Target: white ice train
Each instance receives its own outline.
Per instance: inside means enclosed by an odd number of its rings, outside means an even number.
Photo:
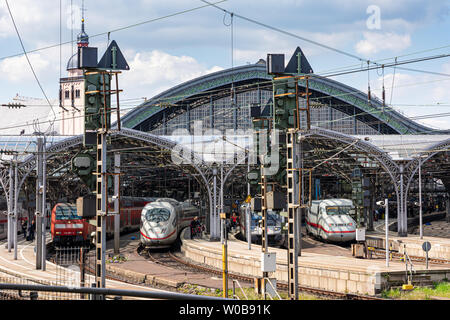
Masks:
[[[268,209],[267,222],[267,234],[269,242],[270,243],[278,244],[283,242],[283,236],[281,231],[282,227],[282,218],[279,214],[272,212]],[[262,234],[262,230],[260,222],[263,217],[253,212],[251,212],[251,241],[256,242],[260,241]],[[249,204],[245,203],[240,206],[239,215],[239,222],[241,234],[247,242],[247,220],[246,211]]]
[[[183,228],[188,227],[195,216],[199,216],[199,221],[204,217],[200,217],[200,209],[187,202],[180,202],[174,199],[168,198],[160,198],[153,202],[149,203],[142,209],[140,229],[140,242],[143,247],[148,248],[166,248],[171,246],[176,240],[179,234]]]
[[[324,200],[312,200],[311,207],[307,210],[306,223],[306,227],[307,233],[314,236],[330,242],[344,242],[356,240],[356,221],[350,216],[354,214],[354,207],[352,201],[347,199],[328,199]]]

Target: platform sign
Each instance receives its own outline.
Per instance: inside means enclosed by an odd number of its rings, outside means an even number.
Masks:
[[[422,249],[427,252],[431,249],[431,243],[427,241],[422,244]]]
[[[422,248],[426,253],[426,269],[428,269],[428,253],[431,248],[431,243],[427,241],[422,244]]]
[[[131,70],[119,47],[114,39],[107,49],[105,53],[101,59],[98,64],[98,69],[115,70]]]

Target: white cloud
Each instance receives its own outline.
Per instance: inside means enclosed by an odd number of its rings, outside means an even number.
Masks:
[[[413,121],[435,128],[444,129],[450,129],[450,117],[443,117],[438,114],[448,112],[448,107],[438,105],[440,104],[450,104],[450,79],[441,76],[437,76],[420,73],[404,73],[397,71],[393,82],[393,76],[392,69],[389,69],[390,73],[385,74],[384,80],[386,103],[390,105],[392,91],[393,89],[392,106],[398,111],[409,117],[416,117],[425,116],[430,117]],[[371,81],[371,90],[378,98],[382,98],[383,77],[379,77]],[[441,69],[443,73],[450,73],[450,63],[442,65]],[[361,89],[366,93],[367,87]],[[392,90],[392,83],[394,86]]]
[[[149,98],[167,89],[184,82],[201,76],[210,73],[222,70],[224,69],[216,65],[210,68],[203,65],[191,56],[175,56],[158,50],[154,50],[149,52],[141,52],[135,53],[134,58],[129,61],[130,71],[124,72],[121,81],[121,86],[128,96],[136,95],[141,96],[145,95]]]
[[[0,71],[3,77],[10,81],[15,83],[29,80],[34,79],[32,72],[29,66],[25,56],[23,56],[8,58],[0,61]],[[46,69],[50,64],[48,60],[38,53],[30,54],[28,56],[35,72],[38,73]]]
[[[356,51],[360,54],[368,56],[379,52],[388,51],[398,52],[403,50],[411,46],[411,38],[409,34],[400,35],[392,32],[384,33],[368,32],[364,32],[364,40],[359,41],[355,46]]]

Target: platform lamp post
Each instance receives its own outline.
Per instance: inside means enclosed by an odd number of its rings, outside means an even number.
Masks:
[[[217,210],[217,168],[213,167],[212,171],[213,175],[213,210],[211,216],[211,240],[216,239],[217,237],[217,214],[216,216]]]
[[[44,142],[42,137],[37,137],[37,161],[36,168],[37,172],[36,191],[36,213],[35,211],[36,220],[35,224],[36,230],[36,243],[35,247],[36,253],[36,269],[38,270],[42,269],[42,231],[42,212],[40,212],[44,206],[42,202],[43,184],[43,148]]]
[[[42,231],[42,235],[41,233],[42,239],[41,245],[42,243],[41,252],[41,268],[44,272],[46,269],[46,229],[47,223],[46,218],[47,220],[46,211],[46,191],[47,193],[46,186],[47,181],[46,172],[46,162],[47,158],[46,153],[46,138],[44,134],[42,150],[43,148],[42,163],[42,178],[43,182],[42,187],[42,216],[41,220],[42,226],[41,225]]]
[[[14,221],[13,225],[14,239],[14,260],[17,260],[17,251],[18,243],[17,239],[18,225],[18,213],[17,209],[18,203],[18,192],[19,194],[18,185],[18,170],[17,155],[15,155],[14,158],[14,190],[15,188],[14,197],[14,216],[13,221]]]
[[[12,242],[13,244],[13,240],[12,238],[13,234],[12,230],[13,230],[12,226],[13,204],[14,199],[13,196],[14,191],[13,178],[13,163],[11,160],[9,168],[9,199],[8,214],[7,218],[8,218],[7,230],[8,234],[7,239],[7,244],[8,252],[11,252]]]
[[[389,255],[390,251],[389,238],[389,226],[388,222],[389,218],[389,210],[388,199],[386,198],[384,202],[382,201],[377,202],[378,205],[384,207],[385,209],[385,247],[386,257],[385,255],[386,261],[386,267],[389,267]]]
[[[224,298],[228,298],[228,269],[227,246],[226,225],[226,213],[222,212],[220,214],[220,218],[222,222],[222,231],[223,235],[222,240],[222,264],[223,296]]]
[[[422,191],[421,170],[421,166],[422,162],[420,157],[419,159],[419,169],[418,167],[419,173],[419,183],[418,181],[419,187],[419,215],[420,233],[420,239],[423,239],[423,223],[422,204]]]
[[[251,205],[250,200],[248,197],[250,197],[250,184],[251,183],[247,182],[247,194],[248,203],[246,209],[246,214],[247,236],[248,246],[248,250],[251,250]],[[250,161],[248,161],[247,172],[247,178],[250,171]]]

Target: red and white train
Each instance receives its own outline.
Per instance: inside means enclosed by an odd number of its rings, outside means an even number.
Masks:
[[[7,218],[7,214],[5,211],[4,213],[0,213],[0,240],[6,239],[7,237],[8,227]],[[18,233],[20,233],[22,232],[22,228],[21,227],[22,221],[28,221],[28,218],[24,216],[19,216],[18,227],[17,225]]]
[[[76,245],[87,244],[91,239],[92,232],[95,232],[95,226],[91,225],[87,219],[83,219],[77,215],[76,204],[58,203],[53,208],[51,216],[51,230],[52,240],[54,245]],[[120,232],[138,230],[140,225],[141,211],[146,204],[152,202],[157,198],[135,197],[121,197],[120,228]],[[106,218],[106,238],[112,236],[114,231],[114,217],[111,215]]]

